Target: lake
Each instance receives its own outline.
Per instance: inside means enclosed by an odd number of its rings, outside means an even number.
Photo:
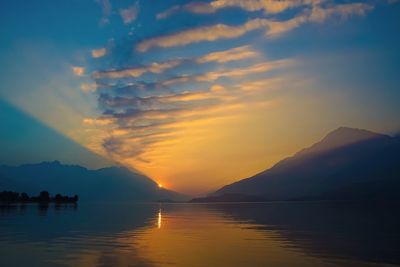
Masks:
[[[347,202],[276,202],[270,203],[201,204],[98,204],[80,203],[76,205],[47,206],[27,205],[0,206],[0,267],[14,266],[155,266],[210,267],[305,266],[400,266],[400,227],[399,204],[367,204]]]

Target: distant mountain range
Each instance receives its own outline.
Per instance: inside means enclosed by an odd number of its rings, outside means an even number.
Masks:
[[[393,137],[364,130],[341,127],[330,133],[320,141],[308,148],[302,150],[294,155],[279,162],[271,168],[255,175],[223,187],[207,197],[195,199],[191,202],[231,202],[238,201],[249,202],[271,200],[331,200],[400,199],[400,136]],[[25,192],[31,195],[37,195],[41,190],[46,190],[53,194],[73,195],[78,194],[81,201],[184,201],[186,197],[178,193],[160,188],[152,179],[122,167],[111,167],[94,170],[90,170],[78,165],[64,165],[57,161],[34,164],[27,164],[19,166],[0,166],[0,191],[7,190]]]
[[[239,199],[252,199],[244,196],[250,196],[270,200],[289,200],[338,199],[342,200],[371,199],[400,199],[400,136],[393,137],[364,130],[342,127],[330,133],[318,143],[300,151],[293,156],[279,162],[271,168],[253,176],[225,186],[203,199],[196,199],[196,202],[215,201],[234,201],[232,196],[240,196]]]
[[[161,188],[151,179],[143,175],[133,172],[126,168],[120,167],[111,167],[94,170],[90,170],[78,165],[64,165],[57,161],[51,162],[44,162],[37,164],[29,164],[18,166],[0,166],[0,191],[9,190],[21,192],[25,192],[31,195],[37,195],[41,190],[46,190],[53,194],[79,195],[80,201],[149,201],[168,200],[177,201],[186,200],[185,196],[175,192]]]

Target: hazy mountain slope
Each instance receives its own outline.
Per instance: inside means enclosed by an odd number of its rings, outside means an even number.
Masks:
[[[271,168],[254,176],[223,187],[212,195],[235,194],[241,194],[262,196],[268,199],[279,200],[310,197],[349,198],[353,196],[358,198],[371,197],[375,194],[388,192],[393,194],[400,189],[400,138],[383,135],[361,130],[342,127],[328,134],[324,139],[312,146],[297,153],[292,157],[284,159]],[[375,191],[374,183],[377,187]]]
[[[73,194],[79,194],[81,201],[149,201],[161,199],[168,199],[179,200],[184,197],[177,193],[164,189],[160,189],[156,183],[145,176],[133,172],[125,168],[119,167],[111,167],[94,170],[89,170],[83,167],[76,165],[64,165],[55,160],[54,162],[45,162],[37,164],[29,164],[16,167],[8,166],[0,166],[0,191],[5,190],[24,191],[30,194],[38,194],[39,191],[46,190],[52,193]]]

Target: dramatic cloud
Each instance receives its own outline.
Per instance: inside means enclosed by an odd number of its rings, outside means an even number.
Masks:
[[[185,161],[187,173],[193,174],[193,164],[197,164],[214,147],[218,147],[219,159],[236,151],[219,140],[229,140],[244,144],[238,151],[249,151],[248,140],[240,141],[249,134],[263,128],[265,133],[269,127],[297,112],[296,108],[298,89],[310,90],[313,79],[298,71],[300,65],[305,66],[300,52],[298,58],[293,58],[296,43],[286,44],[281,48],[275,49],[282,42],[268,42],[307,24],[320,24],[334,20],[344,21],[354,16],[363,16],[373,9],[376,2],[364,2],[321,0],[209,0],[186,3],[172,7],[157,15],[158,20],[170,17],[167,21],[142,20],[142,16],[138,17],[139,2],[118,11],[125,25],[116,23],[126,32],[135,29],[136,35],[130,34],[91,52],[93,58],[108,56],[101,60],[89,60],[92,80],[81,83],[80,87],[86,94],[93,93],[97,106],[98,116],[89,115],[81,122],[87,130],[97,131],[97,151],[102,151],[116,161],[137,168],[153,177],[176,174],[169,167]],[[197,25],[192,28],[175,27],[183,20],[190,20],[190,16],[181,17],[175,22],[171,16],[180,11],[218,17],[217,24],[209,24],[204,18],[188,25]],[[103,7],[103,15],[108,18],[111,14],[111,4],[107,1],[99,1]],[[292,91],[297,95],[280,112],[276,112]],[[85,75],[85,68],[76,67],[75,75]],[[254,121],[263,121],[265,117],[269,118],[265,125],[254,125]],[[224,137],[232,135],[232,129],[242,133],[231,139]],[[237,129],[240,119],[250,128]],[[230,13],[215,14],[225,8],[231,8]],[[203,146],[207,148],[200,157],[196,154]],[[236,13],[241,15],[227,20],[227,15]],[[291,56],[284,56],[289,44]],[[151,32],[152,22],[157,24],[156,30]],[[173,27],[165,34],[161,34],[166,27]],[[253,142],[254,149],[259,148],[257,141]],[[183,49],[166,49],[188,46]],[[195,46],[201,43],[201,50]]]
[[[108,136],[103,142],[103,148],[114,158],[132,162],[151,163],[151,153],[159,153],[167,146],[174,145],[180,133],[195,123],[206,123],[215,118],[228,115],[233,110],[237,111],[246,107],[245,103],[255,105],[259,103],[263,105],[271,102],[259,97],[266,92],[280,88],[285,84],[297,82],[274,72],[296,65],[296,61],[292,59],[283,59],[271,61],[260,61],[260,54],[249,45],[245,45],[190,58],[177,58],[129,68],[96,71],[91,75],[97,82],[96,86],[88,84],[82,85],[82,89],[88,91],[103,88],[99,92],[99,105],[103,112],[101,118],[84,120],[87,125],[110,128]],[[159,15],[158,18],[164,18],[176,12],[184,10],[195,13],[213,13],[222,8],[231,7],[239,7],[248,11],[263,11],[269,14],[276,14],[295,7],[306,6],[302,11],[285,20],[278,20],[271,18],[257,18],[249,20],[241,25],[232,26],[220,24],[195,28],[172,34],[155,37],[139,42],[135,49],[140,52],[145,52],[154,47],[164,48],[187,45],[205,41],[209,42],[240,37],[251,31],[264,30],[266,36],[273,38],[286,33],[308,22],[322,22],[333,16],[345,19],[352,15],[362,16],[373,7],[371,5],[359,3],[330,5],[321,0],[283,1],[225,1],[220,0],[207,3],[190,3],[183,6],[176,6]],[[184,66],[194,70],[197,64],[211,63],[221,64],[199,73],[191,74],[180,73],[178,66]],[[268,77],[239,83],[233,86],[227,86],[218,82],[237,79],[250,79],[255,75],[268,75]],[[245,67],[224,66],[226,62],[252,59],[259,62]],[[198,84],[209,84],[208,89],[181,91],[175,88]],[[177,74],[169,74],[161,79],[156,76],[169,70]],[[140,79],[146,73],[154,78],[146,81]],[[106,83],[101,86],[100,81]]]
[[[253,90],[245,89],[239,86],[227,88],[220,84],[212,84],[206,89],[202,89],[179,92],[169,92],[158,89],[148,96],[137,96],[135,91],[120,91],[116,88],[102,91],[99,96],[99,106],[103,111],[103,115],[96,119],[85,119],[84,124],[92,126],[108,128],[108,136],[102,144],[105,151],[115,159],[128,160],[135,162],[152,162],[148,154],[153,152],[156,146],[158,151],[161,147],[169,146],[175,142],[181,131],[186,131],[188,126],[194,123],[206,123],[215,118],[222,118],[239,109],[245,108],[243,101],[250,103],[265,103],[265,99],[259,97],[259,93],[264,89]],[[229,68],[205,72],[197,75],[176,77],[163,81],[158,81],[154,87],[161,88],[171,88],[179,83],[206,82],[214,82],[221,78],[232,79],[242,77],[251,77],[255,74],[265,73],[294,65],[295,61],[291,59],[274,60],[251,65],[247,67],[235,68]],[[248,46],[242,46],[223,51],[210,53],[195,59],[196,63],[216,62],[225,63],[219,56],[226,55],[229,60],[243,59],[242,53],[246,53],[249,57],[253,57],[257,54]],[[125,77],[126,73],[120,73],[116,76],[112,77]],[[262,87],[262,80],[256,85]]]
[[[135,2],[133,5],[125,9],[120,9],[119,12],[120,15],[123,20],[124,24],[128,24],[131,23],[136,20],[139,10],[139,2]]]
[[[93,58],[99,58],[105,56],[106,52],[107,52],[106,48],[102,48],[98,49],[95,49],[91,51],[91,54]]]
[[[109,116],[115,122],[111,125],[113,129],[103,143],[103,147],[112,157],[137,163],[140,162],[151,163],[153,159],[152,154],[159,153],[164,149],[170,147],[179,142],[179,136],[193,125],[206,125],[215,119],[222,119],[246,107],[241,103],[244,99],[249,103],[253,102],[253,106],[259,103],[264,103],[266,100],[256,95],[251,98],[237,90],[227,91],[221,87],[213,87],[206,91],[194,93],[185,93],[154,98],[150,99],[146,98],[111,98],[107,99],[108,109],[119,110],[118,112],[109,112],[103,116]],[[92,123],[96,125],[102,125],[94,121],[88,119],[87,123]]]

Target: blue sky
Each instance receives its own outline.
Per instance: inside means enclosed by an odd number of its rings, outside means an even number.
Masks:
[[[3,38],[0,44],[2,117],[4,122],[0,137],[11,157],[1,157],[2,163],[18,164],[18,155],[26,154],[17,137],[10,137],[10,122],[16,120],[30,122],[31,117],[60,135],[108,159],[97,164],[79,157],[78,163],[94,167],[115,162],[140,171],[168,187],[191,193],[200,193],[256,173],[274,164],[279,160],[316,141],[328,132],[340,126],[363,128],[386,133],[395,133],[400,131],[399,83],[400,37],[399,21],[400,9],[399,1],[268,0],[154,1],[74,0],[70,1],[3,1],[0,13],[0,30]],[[43,129],[42,138],[38,138],[38,129],[31,126],[20,139],[45,148],[49,131]],[[38,149],[35,156],[20,157],[19,162],[49,160],[49,154]],[[53,157],[71,162],[60,150]],[[19,115],[14,109],[30,115],[25,117]]]

